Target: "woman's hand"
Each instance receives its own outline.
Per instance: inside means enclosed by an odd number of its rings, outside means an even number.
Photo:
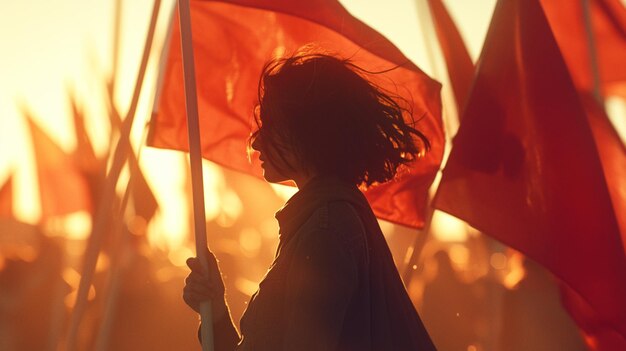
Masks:
[[[225,301],[225,289],[221,274],[215,256],[209,252],[207,258],[209,271],[205,272],[199,259],[195,257],[187,259],[187,264],[191,270],[185,281],[185,286],[183,290],[183,298],[187,305],[191,307],[195,312],[200,313],[200,303],[208,301],[212,302],[212,307],[213,321],[215,322],[222,318],[228,312]]]

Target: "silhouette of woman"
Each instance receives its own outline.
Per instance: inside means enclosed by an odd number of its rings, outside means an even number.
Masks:
[[[263,69],[258,91],[259,101],[255,114],[258,129],[250,137],[250,147],[259,152],[265,179],[269,182],[294,181],[300,190],[275,214],[280,226],[278,247],[275,259],[249,303],[240,323],[241,336],[232,322],[224,295],[224,286],[215,257],[209,254],[210,273],[204,276],[197,258],[190,258],[187,263],[191,269],[183,293],[184,301],[197,312],[201,301],[211,300],[213,305],[215,350],[291,350],[436,350],[411,302],[400,278],[377,221],[367,201],[358,189],[391,180],[399,169],[430,148],[427,138],[412,126],[410,114],[400,105],[403,101],[371,83],[367,77],[370,73],[348,61],[325,53],[301,51],[291,56],[269,62]]]

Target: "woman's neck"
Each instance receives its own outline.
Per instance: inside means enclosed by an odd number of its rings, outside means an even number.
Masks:
[[[297,189],[302,189],[311,179],[315,178],[316,174],[300,174],[298,175],[294,175],[292,179],[296,185]]]

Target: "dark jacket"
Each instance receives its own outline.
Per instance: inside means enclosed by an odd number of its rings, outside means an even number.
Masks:
[[[275,259],[249,304],[241,320],[241,341],[228,317],[215,324],[214,329],[216,351],[229,350],[249,351],[302,350],[336,351],[362,350],[436,350],[433,345],[405,290],[377,221],[362,193],[354,186],[329,178],[315,178],[296,193],[276,215],[280,225],[280,241]]]

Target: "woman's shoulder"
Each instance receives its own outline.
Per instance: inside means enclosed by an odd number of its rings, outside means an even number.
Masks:
[[[328,227],[335,231],[356,234],[364,234],[365,229],[361,219],[356,209],[350,202],[338,200],[327,203],[328,219]]]
[[[301,229],[316,230],[328,230],[334,232],[364,233],[364,226],[360,218],[358,213],[354,207],[350,202],[343,200],[337,200],[324,203],[314,210],[311,215],[302,226]]]
[[[309,219],[299,230],[301,237],[306,241],[305,237],[314,240],[324,240],[329,245],[336,243],[340,244],[344,249],[359,256],[366,246],[366,233],[365,228],[354,206],[347,201],[338,200],[325,203],[314,211]]]

